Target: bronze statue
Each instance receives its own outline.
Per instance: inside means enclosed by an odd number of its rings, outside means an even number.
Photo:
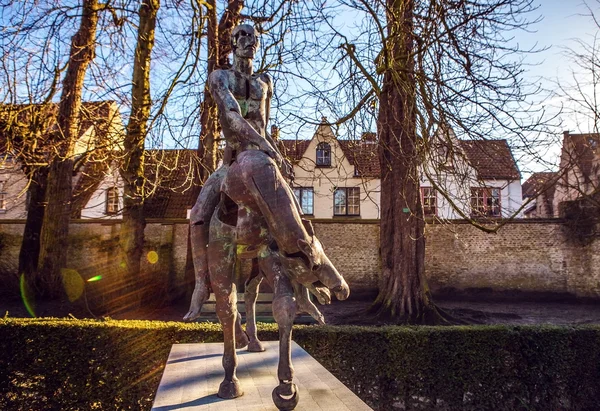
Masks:
[[[216,300],[216,311],[224,331],[224,359],[225,378],[217,391],[221,398],[235,398],[243,394],[235,374],[236,362],[235,348],[247,346],[250,351],[264,351],[256,335],[254,307],[259,284],[265,277],[274,290],[273,314],[280,331],[280,355],[278,369],[279,385],[272,391],[275,404],[280,410],[292,410],[298,403],[297,387],[293,382],[293,368],[291,362],[291,332],[294,318],[298,310],[306,311],[322,323],[324,318],[308,297],[312,292],[322,304],[330,301],[330,289],[341,301],[349,296],[348,285],[326,256],[310,222],[302,217],[302,212],[284,176],[291,176],[291,166],[283,157],[266,131],[272,92],[272,81],[267,74],[254,75],[252,61],[258,45],[258,34],[252,26],[240,25],[232,32],[233,66],[230,70],[215,70],[209,77],[209,89],[219,108],[219,118],[227,144],[223,164],[206,182],[191,213],[191,237],[193,257],[196,274],[196,284],[189,311],[183,319],[189,321],[198,317],[202,305],[209,296],[208,277]],[[241,318],[236,307],[236,287],[234,281],[235,258],[257,258],[261,274],[246,280],[247,335],[241,328]]]

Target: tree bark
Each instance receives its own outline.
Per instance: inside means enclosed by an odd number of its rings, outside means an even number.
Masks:
[[[381,91],[377,126],[379,135],[379,158],[382,172],[381,183],[381,206],[380,243],[382,270],[379,295],[371,308],[378,316],[399,323],[422,324],[435,324],[445,322],[444,314],[439,311],[433,302],[424,273],[425,246],[424,223],[419,184],[419,141],[416,131],[416,93],[413,72],[413,27],[412,18],[414,7],[414,0],[387,0],[388,13],[387,64]]]
[[[228,58],[229,53],[232,51],[231,36],[234,29],[241,21],[241,13],[245,5],[245,0],[228,0],[227,8],[225,9],[218,26],[218,55],[217,63],[219,68],[226,68],[230,66]]]
[[[98,17],[98,0],[83,0],[82,15],[80,27],[72,39],[68,67],[64,80],[57,119],[58,129],[55,140],[56,153],[50,164],[46,197],[47,203],[42,226],[39,266],[39,274],[45,289],[41,296],[55,298],[63,295],[61,283],[61,269],[66,268],[68,245],[69,222],[71,211],[73,160],[75,143],[78,136],[84,79],[87,69],[95,54],[95,42]]]
[[[29,285],[32,289],[42,291],[43,285],[37,276],[37,270],[40,252],[40,234],[42,227],[45,209],[44,205],[48,173],[48,168],[43,166],[31,171],[30,184],[28,189],[29,201],[27,209],[27,214],[19,256],[19,275],[24,275]]]
[[[124,181],[123,218],[120,231],[121,265],[124,269],[124,290],[131,298],[126,299],[131,306],[136,306],[140,303],[139,284],[140,268],[144,242],[144,231],[146,224],[143,207],[144,201],[144,151],[151,108],[150,80],[151,54],[155,40],[155,30],[157,14],[160,7],[160,0],[143,0],[139,9],[139,24],[133,71],[132,100],[132,107],[124,144],[125,156],[121,172]]]
[[[231,51],[231,36],[233,29],[241,22],[241,12],[245,4],[243,0],[228,0],[227,8],[217,23],[216,0],[209,0],[207,10],[208,19],[207,34],[208,49],[207,80],[204,91],[204,99],[201,105],[200,116],[201,129],[198,153],[202,166],[200,176],[203,182],[216,169],[217,157],[217,143],[220,132],[217,107],[208,88],[208,77],[216,68],[226,68],[230,66],[228,56]]]
[[[204,90],[204,98],[201,104],[200,113],[200,125],[201,129],[198,149],[198,153],[201,163],[200,177],[203,183],[216,168],[216,144],[219,132],[218,117],[217,107],[210,93],[208,86],[208,76],[216,69],[219,58],[219,37],[216,8],[216,0],[209,0],[207,10],[207,44],[208,48],[207,73],[207,78]]]

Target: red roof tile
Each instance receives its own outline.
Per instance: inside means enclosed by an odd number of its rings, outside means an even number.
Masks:
[[[520,173],[513,157],[509,146],[506,140],[460,140],[460,144],[467,157],[470,165],[476,169],[479,178],[484,179],[503,179],[516,180],[520,179]]]
[[[549,190],[553,191],[555,186],[554,184],[559,175],[559,172],[538,172],[532,174],[522,185],[522,194],[523,198],[529,198],[538,196],[541,193]]]
[[[279,148],[283,156],[289,159],[293,163],[298,162],[303,156],[311,140],[299,140],[279,139],[278,142]]]
[[[381,173],[378,152],[378,144],[374,142],[369,141],[338,140],[338,142],[342,148],[344,154],[350,163],[355,166],[355,175],[358,177],[373,178],[379,178]]]

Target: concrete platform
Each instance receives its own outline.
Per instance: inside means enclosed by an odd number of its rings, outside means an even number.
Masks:
[[[278,411],[272,401],[271,394],[277,383],[278,341],[263,342],[267,350],[262,353],[251,353],[244,350],[238,350],[238,363],[237,374],[245,394],[233,400],[223,400],[216,395],[220,383],[225,375],[222,366],[223,343],[193,344],[175,344],[172,348],[154,402],[152,410],[157,411],[182,410],[191,411]],[[299,390],[300,400],[296,410],[301,411],[366,411],[371,409],[298,345],[294,342],[292,346],[292,359],[295,372],[295,381]]]

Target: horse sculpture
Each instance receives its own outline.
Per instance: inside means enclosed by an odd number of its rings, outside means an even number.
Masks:
[[[226,144],[222,166],[208,178],[192,211],[190,232],[196,279],[196,285],[189,311],[183,319],[189,321],[199,316],[201,307],[208,297],[207,278],[215,295],[217,315],[222,325],[224,334],[224,361],[225,377],[218,390],[218,395],[223,398],[236,398],[243,393],[236,375],[236,348],[247,346],[250,351],[264,351],[256,333],[254,307],[259,284],[265,277],[274,290],[273,315],[279,326],[280,352],[278,371],[279,385],[273,390],[273,400],[280,410],[292,410],[298,403],[297,387],[293,382],[293,368],[291,362],[291,333],[293,320],[298,310],[306,311],[323,324],[324,318],[308,297],[311,292],[322,303],[330,302],[330,289],[341,301],[349,296],[349,287],[328,259],[309,221],[302,219],[302,212],[281,171],[288,177],[294,176],[290,164],[284,160],[275,143],[266,131],[273,89],[272,80],[266,73],[254,74],[252,62],[258,45],[258,32],[250,25],[240,25],[232,31],[233,64],[231,69],[216,70],[209,75],[209,90],[218,107],[219,119]],[[247,334],[241,327],[241,318],[237,310],[234,270],[236,258],[257,258],[261,275],[249,279],[246,284]]]
[[[243,393],[235,374],[237,363],[235,349],[247,345],[250,351],[264,351],[256,333],[254,309],[258,287],[264,276],[274,290],[273,315],[279,327],[280,351],[278,370],[279,385],[273,391],[274,404],[281,410],[292,410],[298,403],[297,387],[293,382],[293,368],[291,362],[291,337],[293,321],[299,309],[308,312],[322,322],[322,316],[307,296],[309,291],[316,295],[320,302],[330,302],[330,289],[341,301],[349,296],[349,287],[327,257],[308,220],[303,220],[294,197],[273,160],[259,151],[251,150],[240,154],[235,162],[230,166],[221,186],[221,199],[211,219],[207,253],[211,287],[215,294],[217,315],[223,327],[224,337],[224,360],[225,377],[219,388],[218,395],[223,398],[235,398]],[[234,281],[234,267],[237,258],[256,258],[262,275],[251,278],[246,282],[247,338],[240,326],[240,318],[236,308],[236,291]]]

